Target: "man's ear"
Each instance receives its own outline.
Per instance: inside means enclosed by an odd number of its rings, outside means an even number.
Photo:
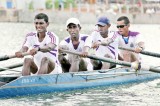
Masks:
[[[78,24],[79,29],[81,30],[81,26]]]
[[[128,27],[130,27],[130,24],[128,24]]]
[[[47,22],[47,26],[49,26],[49,22]]]
[[[112,24],[108,24],[108,27],[112,26],[110,25]]]
[[[68,31],[68,28],[65,30]]]

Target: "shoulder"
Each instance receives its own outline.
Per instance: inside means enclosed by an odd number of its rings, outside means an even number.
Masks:
[[[99,31],[98,30],[94,30],[92,31],[90,36],[92,36],[92,38],[99,38],[101,36]]]
[[[118,35],[117,31],[109,31],[108,33],[108,37],[113,39],[114,41],[116,39]]]
[[[111,35],[117,35],[117,31],[108,31],[108,34]]]
[[[80,34],[80,39],[83,41],[85,41],[88,36],[87,34]]]
[[[91,34],[99,34],[100,32],[99,31],[95,29],[96,30],[93,30]]]
[[[115,31],[115,34],[118,36],[123,36],[117,31]]]
[[[53,32],[48,31],[47,34],[48,35],[51,37],[57,37],[58,39],[58,36]]]
[[[70,37],[68,37],[70,36],[66,37],[61,41],[63,42],[70,43]]]
[[[36,36],[36,32],[28,32],[30,33],[26,34],[26,37],[32,37]]]
[[[139,32],[131,31],[129,31],[129,36],[134,37],[139,36],[141,34]]]

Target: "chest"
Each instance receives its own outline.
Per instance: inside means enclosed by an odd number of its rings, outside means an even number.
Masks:
[[[84,45],[84,41],[80,40],[81,41],[74,41],[67,44],[70,50],[82,51],[82,49]]]
[[[130,37],[132,36],[128,37],[124,37],[120,36],[119,39],[119,45],[121,46],[134,47],[135,47],[136,41],[136,37]]]
[[[50,41],[50,39],[46,37],[42,39],[40,39],[37,37],[32,37],[30,40],[30,42],[32,46],[37,45],[43,46],[49,43]]]

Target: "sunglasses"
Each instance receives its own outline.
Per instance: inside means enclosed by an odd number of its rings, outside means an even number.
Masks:
[[[123,27],[128,25],[118,25],[117,28],[125,28]]]

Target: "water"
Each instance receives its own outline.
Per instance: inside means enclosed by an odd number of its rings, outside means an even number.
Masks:
[[[57,93],[39,95],[29,96],[19,97],[7,99],[0,99],[0,106],[24,106],[22,105],[30,106],[28,105],[37,106],[65,106],[63,105],[70,106],[124,106],[138,106],[136,105],[145,106],[160,106],[160,79],[157,79],[152,81],[140,83],[129,84],[116,86],[99,88],[90,89],[73,91],[69,92]],[[14,52],[20,49],[22,43],[26,33],[35,29],[32,23],[0,23],[0,40],[1,38],[0,45],[1,45],[0,50],[0,56],[7,55],[5,54],[10,55],[14,54]],[[160,49],[158,45],[159,45],[160,39],[159,34],[160,36],[160,25],[132,25],[131,28],[132,30],[142,32],[140,33],[144,36],[144,40],[146,43],[146,50],[149,51],[160,53]],[[65,28],[65,24],[64,26],[62,25],[50,24],[49,28],[47,28],[51,31],[54,31],[60,38],[61,39],[67,36],[67,32]],[[160,66],[160,59],[158,58],[143,55],[144,62],[149,65],[158,66]],[[3,67],[9,65],[13,63],[18,63],[23,61],[23,59],[16,59],[16,58],[0,62],[0,67]],[[94,25],[83,25],[82,28],[82,33],[86,33],[90,34],[92,30],[94,27]],[[112,29],[116,29],[114,24],[111,28]]]

